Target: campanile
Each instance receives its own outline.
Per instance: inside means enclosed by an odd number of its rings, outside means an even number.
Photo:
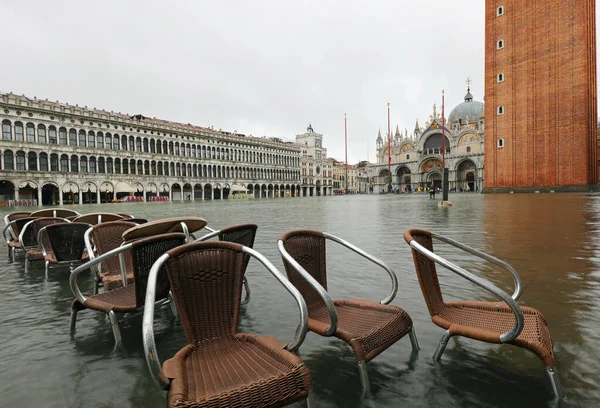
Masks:
[[[587,186],[598,183],[595,0],[486,0],[485,67],[485,174],[484,191],[503,191],[545,187],[567,190],[587,190]]]

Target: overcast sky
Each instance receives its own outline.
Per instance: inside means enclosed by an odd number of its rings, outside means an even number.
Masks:
[[[463,100],[466,91],[465,78],[472,77],[471,91],[476,100],[483,101],[484,49],[484,1],[480,0],[312,1],[261,0],[209,1],[13,1],[3,0],[0,15],[0,36],[2,43],[0,90],[29,96],[194,124],[259,136],[276,136],[291,141],[311,123],[316,132],[322,133],[330,156],[344,160],[344,112],[348,115],[349,163],[365,159],[375,160],[375,140],[378,130],[387,131],[387,102],[391,102],[391,124],[412,132],[417,117],[421,126],[429,118],[434,103],[441,104],[441,91],[445,88],[447,113]]]

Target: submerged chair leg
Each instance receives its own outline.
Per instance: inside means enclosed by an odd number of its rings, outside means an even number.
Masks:
[[[28,265],[29,263],[27,257],[25,257],[24,263],[24,267],[25,273],[28,273]]]
[[[75,332],[77,315],[78,311],[76,308],[72,308],[71,312],[70,323],[70,332],[72,336]]]
[[[120,345],[122,340],[119,327],[118,319],[116,315],[113,310],[111,310],[108,315],[110,320],[115,340],[115,346],[119,346]]]
[[[305,401],[305,404],[307,408],[311,408],[313,405],[313,400],[312,402],[313,397],[312,390],[308,390],[308,396]]]
[[[45,261],[45,277],[48,278],[49,268],[49,261]]]
[[[364,396],[370,393],[370,386],[367,369],[367,364],[364,360],[360,360],[359,362],[358,360],[358,364],[360,375],[361,383],[363,388],[362,395]]]
[[[246,304],[249,302],[250,298],[250,294],[251,294],[247,278],[245,277],[244,276],[243,283],[246,294],[243,301],[242,300],[241,304]]]
[[[553,392],[556,397],[560,398],[562,397],[562,393],[561,389],[557,370],[555,366],[551,366],[553,367],[548,367],[546,368],[547,374],[550,380],[552,389]]]
[[[443,335],[437,347],[433,356],[434,361],[439,361],[444,351],[451,336],[449,331],[447,329],[446,331]]]
[[[412,345],[413,351],[419,351],[420,349],[417,338],[415,328],[414,330],[414,326],[413,326],[409,334],[410,340]]]

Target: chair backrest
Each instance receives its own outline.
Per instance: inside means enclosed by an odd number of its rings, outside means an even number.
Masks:
[[[242,246],[234,243],[215,241],[205,241],[192,243],[179,247],[168,252],[169,258],[159,273],[166,273],[170,282],[171,289],[188,343],[193,344],[215,338],[227,338],[237,334],[243,281],[246,265],[246,254],[242,252]]]
[[[416,272],[421,289],[426,303],[431,316],[438,315],[445,306],[439,283],[435,262],[424,256],[411,247]],[[433,252],[433,244],[431,235],[429,231],[420,229],[409,229],[404,232],[403,236],[408,245],[413,239],[420,245]]]
[[[40,230],[45,227],[49,225],[60,223],[67,223],[68,221],[63,218],[57,217],[46,217],[42,218],[37,218],[29,222],[25,225],[20,233],[19,237],[19,241],[23,249],[27,251],[33,249],[38,248],[40,245],[38,241],[38,235]]]
[[[326,260],[326,239],[321,232],[312,230],[296,230],[285,233],[281,237],[285,250],[327,291]],[[321,297],[315,289],[283,258],[283,263],[289,280],[299,291],[305,299],[309,311],[309,315],[313,315],[326,306]],[[326,312],[325,315],[329,316]]]
[[[22,218],[30,217],[31,212],[16,212],[8,214],[4,217],[5,225],[7,225],[11,222]]]
[[[52,208],[50,209],[45,209],[36,211],[31,213],[31,216],[36,218],[47,217],[58,217],[65,218],[71,216],[79,216],[80,214],[76,211],[68,209],[60,208]]]
[[[133,242],[131,251],[133,262],[134,279],[136,298],[136,307],[144,307],[148,277],[152,266],[158,258],[168,251],[184,244],[186,239],[186,235],[182,233],[170,233],[166,234],[157,235],[142,239]],[[163,273],[158,276],[157,280],[155,302],[165,298],[169,295],[170,285],[167,276]]]
[[[97,255],[101,255],[119,247],[123,244],[122,234],[126,231],[136,225],[134,223],[126,221],[114,221],[95,225],[92,227],[91,238],[95,246]],[[120,275],[120,265],[118,257],[111,257],[102,262],[102,272],[109,276],[116,275]],[[126,270],[132,270],[133,266],[132,267],[131,251],[126,251],[124,255]]]
[[[96,225],[101,223],[115,221],[123,219],[124,217],[118,214],[110,213],[92,213],[88,214],[85,214],[77,217],[72,221]]]
[[[134,223],[138,225],[144,224],[148,223],[149,220],[145,218],[139,218],[136,217],[132,218],[124,218],[125,221]]]
[[[131,214],[127,213],[115,213],[118,215],[122,216],[124,218],[133,218],[135,217]]]
[[[257,229],[257,225],[253,224],[243,224],[225,228],[220,230],[218,237],[220,241],[237,243],[247,247],[252,248],[254,243]]]
[[[64,223],[49,225],[44,228],[47,239],[43,243],[47,253],[52,252],[55,258],[58,262],[72,262],[81,260],[85,247],[84,234],[91,226],[90,224],[75,222],[71,223]]]
[[[206,226],[207,222],[204,218],[198,217],[173,217],[175,218],[170,218],[155,220],[135,227],[123,234],[123,240],[127,242],[137,239],[159,234],[174,232],[183,232],[182,224],[183,222],[187,227],[189,234],[202,229]]]
[[[27,223],[36,219],[35,217],[24,217],[22,218],[18,218],[9,222],[10,226],[8,227],[9,226],[6,227],[12,231],[13,238],[18,241],[19,237],[20,234],[23,228]]]

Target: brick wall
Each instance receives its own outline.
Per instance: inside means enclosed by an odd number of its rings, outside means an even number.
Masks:
[[[486,0],[485,113],[485,188],[498,188],[541,186],[566,186],[598,184],[597,106],[596,91],[595,0]],[[504,105],[504,115],[497,115],[498,105]],[[499,73],[504,73],[504,81],[498,84],[497,77]],[[504,49],[497,49],[498,40],[504,40]],[[497,16],[498,7],[503,7],[504,15]],[[500,137],[504,142],[504,148],[497,147]]]

